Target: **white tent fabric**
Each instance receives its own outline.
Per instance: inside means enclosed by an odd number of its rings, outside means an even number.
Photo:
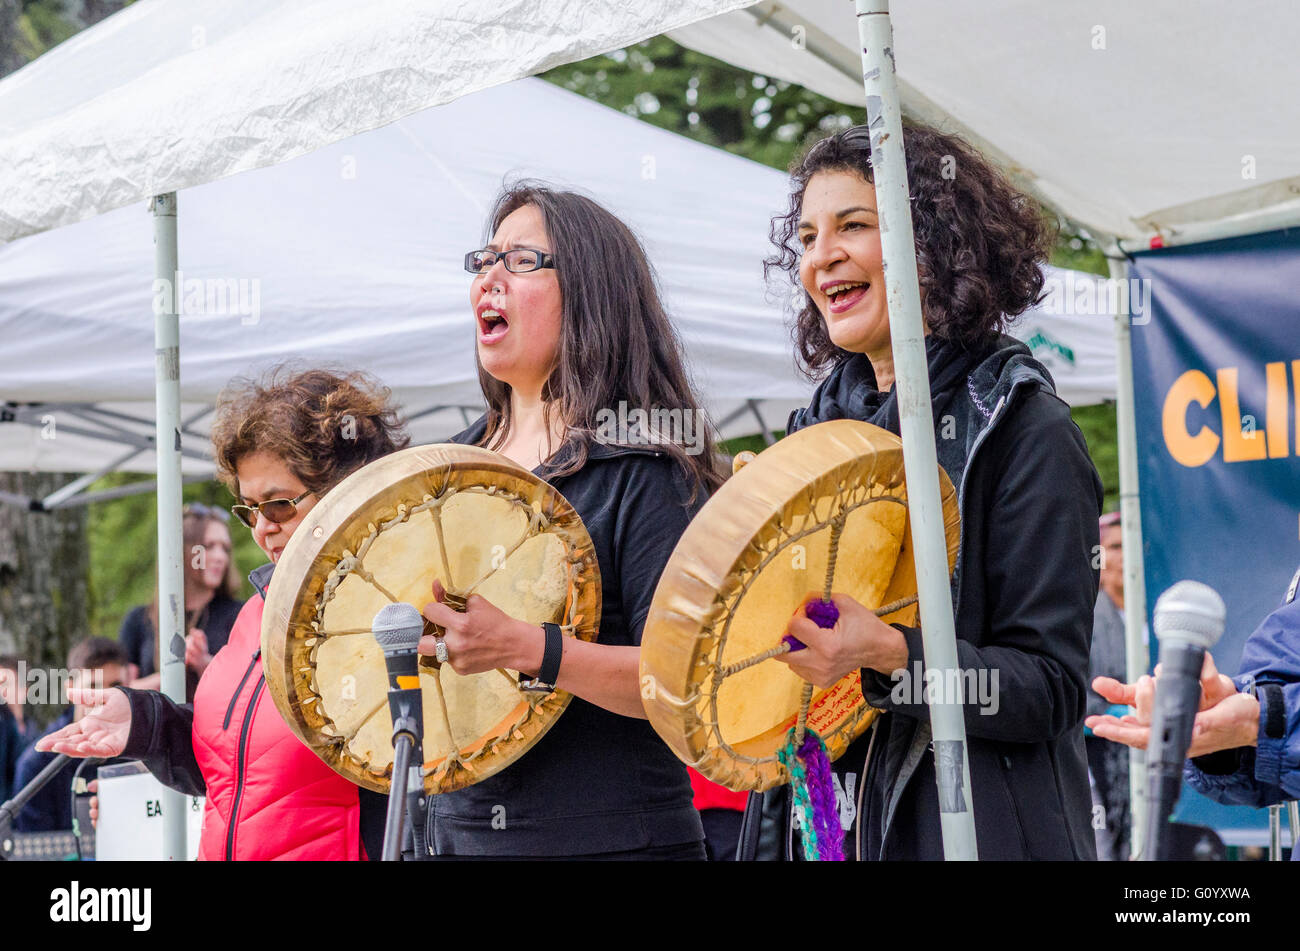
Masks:
[[[1264,230],[1300,221],[1300,109],[1294,51],[1300,44],[1300,5],[1264,0],[1247,0],[1227,6],[1208,0],[1059,0],[1051,3],[1004,0],[958,3],[947,0],[894,0],[890,6],[904,112],[962,134],[998,160],[1038,197],[1097,234],[1125,238],[1188,234],[1233,222],[1242,230]],[[674,31],[670,36],[689,47],[770,77],[796,82],[861,111],[864,97],[857,29],[851,5],[841,0],[766,0],[759,4]]]
[[[589,193],[629,223],[645,242],[685,341],[695,380],[718,423],[752,400],[775,401],[764,411],[775,429],[811,389],[795,372],[781,301],[768,294],[761,267],[770,215],[784,201],[786,177],[774,170],[661,130],[536,78],[477,93],[281,165],[187,190],[178,196],[181,285],[181,386],[182,416],[210,402],[232,377],[258,373],[283,360],[367,369],[391,386],[407,410],[480,405],[463,254],[484,242],[485,215],[503,180],[534,177]],[[115,404],[112,409],[142,419],[153,418],[152,222],[143,203],[0,246],[0,333],[7,342],[0,372],[0,399],[16,403]],[[0,426],[0,468],[85,469],[122,450],[81,444],[78,433],[90,420],[55,419],[53,440],[39,415],[32,426]],[[431,442],[463,429],[462,413],[454,409],[421,418],[415,434]],[[724,432],[756,432],[753,414],[743,413]],[[153,454],[134,459],[129,468],[149,470]]]
[[[0,83],[0,242],[73,222],[147,198],[283,161],[462,95],[631,44],[701,18],[744,6],[754,0],[643,0],[632,5],[608,0],[503,0],[490,4],[459,0],[143,0],[69,40]]]
[[[179,195],[182,420],[197,416],[186,437],[185,473],[211,472],[203,452],[209,417],[200,415],[233,376],[257,375],[281,360],[367,369],[380,377],[416,419],[412,427],[416,442],[433,442],[457,432],[480,404],[462,253],[481,244],[486,210],[503,179],[531,176],[582,189],[615,211],[641,235],[654,262],[708,411],[727,437],[758,432],[751,399],[770,428],[783,428],[789,411],[805,402],[812,385],[795,373],[784,296],[764,284],[760,260],[768,253],[768,220],[785,205],[786,177],[775,170],[677,136],[533,78],[477,93],[280,165],[187,190]],[[0,246],[0,334],[7,358],[0,365],[0,401],[43,405],[18,411],[22,420],[0,425],[0,470],[90,471],[109,464],[150,435],[154,386],[151,219],[143,203]],[[1063,396],[1076,404],[1114,396],[1113,345],[1108,318],[1078,316],[1076,287],[1101,279],[1052,269],[1047,280],[1063,289],[1018,322],[1016,330],[1052,368]],[[126,462],[125,469],[151,472],[155,457],[148,451]]]

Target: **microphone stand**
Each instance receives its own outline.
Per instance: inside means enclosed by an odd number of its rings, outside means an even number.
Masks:
[[[72,758],[65,754],[59,754],[10,800],[0,806],[0,861],[9,859],[13,849],[12,832],[12,824],[23,807],[45,786],[56,777]]]
[[[423,759],[422,742],[423,727],[421,689],[389,690],[389,704],[394,726],[393,734],[394,758],[382,855],[382,861],[425,860],[429,858],[425,835],[425,801],[422,768]]]

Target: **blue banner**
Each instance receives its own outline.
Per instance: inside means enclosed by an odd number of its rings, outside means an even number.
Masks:
[[[1244,642],[1261,620],[1281,603],[1300,558],[1300,228],[1135,254],[1130,272],[1151,302],[1145,314],[1133,317],[1132,338],[1139,471],[1148,613],[1163,590],[1185,577],[1206,583],[1222,594],[1228,611],[1225,631],[1213,653],[1221,672],[1236,674]],[[1221,808],[1186,789],[1175,819],[1223,828],[1259,826],[1262,810]]]

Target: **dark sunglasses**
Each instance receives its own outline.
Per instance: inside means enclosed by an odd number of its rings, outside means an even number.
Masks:
[[[555,268],[554,260],[552,255],[537,249],[525,248],[516,248],[503,252],[499,252],[488,249],[482,249],[469,252],[465,255],[464,264],[466,271],[473,274],[480,274],[490,269],[498,259],[502,260],[507,270],[513,273],[524,273],[544,268]]]
[[[231,512],[244,524],[250,528],[255,527],[259,512],[272,522],[277,524],[291,521],[297,514],[297,504],[313,493],[308,490],[293,499],[284,498],[265,501],[254,505],[239,504],[231,506]]]
[[[225,523],[229,521],[230,513],[222,509],[197,502],[184,505],[182,511],[183,516],[195,515],[200,517],[216,519]]]

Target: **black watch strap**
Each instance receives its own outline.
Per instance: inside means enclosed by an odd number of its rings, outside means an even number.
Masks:
[[[541,666],[536,677],[531,680],[521,680],[520,688],[531,691],[552,691],[559,673],[563,652],[563,635],[559,625],[545,622],[542,626],[545,636],[544,654]]]
[[[1265,736],[1271,739],[1280,739],[1285,736],[1286,728],[1286,716],[1284,695],[1281,685],[1274,683],[1257,684],[1257,695],[1264,710],[1263,723]]]

